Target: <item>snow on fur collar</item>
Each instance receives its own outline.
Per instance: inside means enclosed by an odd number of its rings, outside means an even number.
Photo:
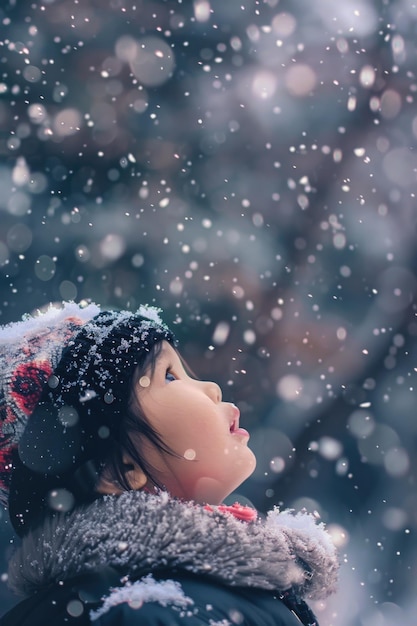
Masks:
[[[9,569],[9,585],[19,595],[28,595],[47,585],[85,573],[105,565],[111,565],[123,575],[134,579],[159,569],[175,569],[212,577],[228,585],[274,590],[285,590],[293,586],[301,596],[316,599],[324,597],[335,591],[338,567],[336,552],[327,531],[310,514],[274,511],[269,512],[266,519],[248,523],[237,519],[229,513],[206,510],[201,506],[171,498],[167,493],[153,494],[131,491],[118,496],[104,496],[84,507],[76,509],[71,513],[46,520],[44,524],[24,538],[20,547],[12,558]],[[313,576],[305,576],[306,564]]]

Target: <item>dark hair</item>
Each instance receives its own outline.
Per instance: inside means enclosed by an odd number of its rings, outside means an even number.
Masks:
[[[177,453],[164,443],[160,433],[151,426],[141,406],[135,390],[141,376],[147,371],[153,376],[159,355],[162,349],[162,341],[153,345],[143,361],[135,369],[130,383],[128,407],[120,428],[118,439],[114,443],[113,448],[106,460],[102,474],[103,477],[118,484],[123,490],[131,490],[132,488],[126,475],[128,468],[123,458],[126,453],[132,460],[158,488],[163,489],[163,485],[158,482],[154,475],[154,469],[144,458],[140,450],[140,440],[146,439],[159,451],[180,458]]]

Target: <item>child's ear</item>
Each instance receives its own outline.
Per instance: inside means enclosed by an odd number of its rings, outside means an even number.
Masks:
[[[109,495],[118,495],[122,494],[124,490],[114,481],[106,477],[105,472],[101,476],[96,488],[97,493]]]
[[[128,455],[123,455],[123,471],[128,482],[132,490],[140,490],[147,484],[147,477],[141,468],[136,464],[132,460]],[[125,490],[109,476],[109,472],[105,469],[102,474],[96,489],[98,493],[110,495],[121,495]]]
[[[128,455],[123,455],[124,472],[125,476],[132,490],[139,490],[143,488],[146,484],[148,479],[142,469],[135,463],[132,460]]]

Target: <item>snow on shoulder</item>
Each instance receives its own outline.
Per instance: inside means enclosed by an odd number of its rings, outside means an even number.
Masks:
[[[108,596],[104,598],[103,604],[99,609],[90,612],[90,617],[91,621],[95,621],[114,607],[123,603],[128,603],[131,608],[138,609],[146,602],[156,602],[165,607],[171,605],[179,609],[184,609],[193,604],[192,599],[185,595],[180,584],[172,580],[156,581],[151,574],[131,584],[127,584],[121,587],[113,588]]]

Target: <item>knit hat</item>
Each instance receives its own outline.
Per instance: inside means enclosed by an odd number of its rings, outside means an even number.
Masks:
[[[50,307],[46,312],[33,316],[25,315],[21,321],[0,328],[0,502],[8,507],[12,523],[19,532],[33,518],[35,509],[41,510],[40,500],[64,486],[70,488],[71,496],[79,496],[88,480],[87,472],[104,460],[117,434],[128,405],[131,381],[136,366],[142,364],[154,344],[164,339],[175,344],[174,335],[160,318],[160,309],[143,305],[134,313],[126,311],[101,311],[97,305],[91,304],[84,307],[69,301],[62,308]]]

